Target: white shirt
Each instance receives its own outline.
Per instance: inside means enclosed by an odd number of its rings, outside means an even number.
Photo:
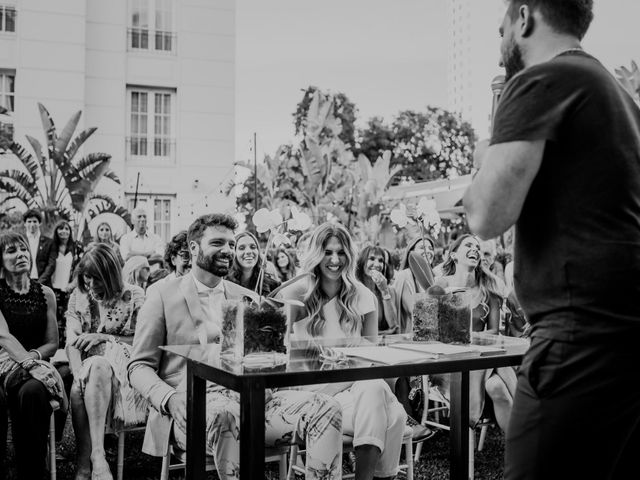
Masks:
[[[134,230],[123,235],[120,240],[120,252],[125,262],[131,252],[138,252],[148,257],[153,254],[163,255],[165,246],[161,238],[157,235],[148,231],[147,231],[142,235],[140,235]]]
[[[31,236],[27,233],[27,238],[29,243],[29,247],[31,255],[31,267],[30,278],[37,280],[39,276],[37,269],[37,262],[36,262],[38,251],[40,235],[39,231],[36,236]]]
[[[52,276],[52,287],[56,289],[63,290],[67,288],[71,274],[71,268],[73,260],[73,256],[71,252],[67,251],[65,255],[59,252],[56,261],[55,269]]]
[[[201,333],[198,332],[201,339],[201,344],[203,338],[209,339],[221,336],[222,314],[222,304],[225,299],[225,292],[224,281],[222,278],[217,286],[212,288],[207,286],[201,282],[193,274],[192,277],[198,293],[200,303],[206,318],[206,337],[202,337]],[[209,343],[207,340],[205,343]]]

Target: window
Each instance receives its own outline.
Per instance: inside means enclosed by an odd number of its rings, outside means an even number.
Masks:
[[[0,31],[5,32],[15,32],[16,11],[14,6],[0,5]]]
[[[136,88],[131,88],[128,92],[130,132],[128,154],[134,157],[160,157],[169,158],[173,157],[173,147],[174,143],[172,135],[175,92],[170,90],[155,90]]]
[[[151,50],[167,52],[171,52],[175,51],[175,39],[176,37],[173,26],[173,0],[131,0],[131,24],[129,30],[129,47],[133,50]]]
[[[15,92],[15,72],[0,72],[0,106],[4,108],[9,112],[14,112]]]
[[[154,232],[165,242],[169,242],[171,237],[172,202],[174,197],[170,195],[138,194],[136,206],[144,208],[147,213],[147,223],[149,230]],[[128,210],[132,211],[134,207],[134,194],[128,193],[126,194]]]

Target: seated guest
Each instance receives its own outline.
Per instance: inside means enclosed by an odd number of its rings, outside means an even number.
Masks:
[[[41,225],[44,217],[40,211],[33,209],[29,209],[23,215],[26,232],[32,263],[31,267],[30,278],[44,285],[49,285],[55,264],[51,257],[52,239],[46,236],[41,234]]]
[[[23,236],[14,232],[0,234],[0,405],[0,478],[6,478],[3,471],[6,453],[7,411],[11,418],[13,442],[15,449],[18,479],[42,479],[46,469],[47,441],[51,411],[50,400],[52,396],[47,384],[55,382],[54,374],[46,367],[35,360],[47,360],[54,355],[58,347],[58,331],[56,319],[56,303],[54,294],[51,289],[30,278],[32,260],[28,240]]]
[[[145,290],[150,273],[150,266],[146,257],[142,256],[133,256],[127,260],[122,268],[123,281],[129,284],[138,286]]]
[[[424,255],[430,267],[435,257],[435,245],[432,238],[426,237],[424,242],[420,236],[406,247],[400,265],[399,271],[396,273],[393,287],[399,300],[398,320],[399,328],[399,333],[409,333],[413,331],[413,310],[415,302],[415,294],[425,291],[416,279],[412,271],[409,267],[409,255],[413,252],[417,252]]]
[[[116,431],[124,427],[144,423],[149,405],[131,388],[126,375],[126,366],[131,354],[131,344],[139,310],[144,300],[144,291],[139,287],[123,282],[121,267],[114,250],[103,244],[98,244],[87,251],[78,266],[77,273],[78,286],[70,296],[67,312],[67,353],[74,378],[71,394],[72,416],[78,454],[76,479],[108,480],[112,479],[108,464],[105,458],[104,439],[105,427],[107,423]]]
[[[98,224],[95,235],[92,242],[87,245],[87,249],[88,249],[99,243],[103,243],[109,246],[114,249],[121,265],[124,265],[124,260],[121,254],[119,245],[114,239],[111,227],[108,222],[103,222]]]
[[[375,337],[378,333],[378,321],[377,300],[374,294],[356,279],[355,272],[355,250],[350,234],[343,226],[324,222],[313,232],[302,270],[314,274],[313,278],[305,277],[281,290],[278,295],[282,298],[302,301],[306,307],[290,306],[288,310],[294,334],[292,341],[329,346],[355,345],[365,341],[362,337]],[[343,428],[346,434],[352,435],[356,461],[356,478],[392,477],[397,474],[399,459],[406,419],[406,413],[383,379],[336,384],[318,385],[305,388],[335,396],[343,410]]]
[[[261,264],[262,258],[259,245],[255,236],[248,232],[243,232],[236,235],[235,253],[234,260],[228,275],[227,279],[250,290],[256,291],[259,283],[260,273],[263,269]],[[265,296],[280,285],[280,281],[265,268],[263,276],[262,287],[260,294]]]
[[[497,278],[484,267],[481,260],[479,240],[474,236],[466,234],[459,237],[450,247],[448,257],[443,266],[444,276],[435,278],[435,284],[449,290],[465,289],[469,292],[472,309],[472,331],[498,334],[503,299]],[[470,421],[473,426],[479,421],[483,410],[486,391],[493,402],[495,417],[501,429],[506,430],[512,407],[516,384],[516,376],[513,367],[506,367],[470,372]],[[441,381],[445,396],[448,399],[448,376],[441,376],[437,379]]]
[[[164,258],[165,264],[171,272],[168,276],[167,280],[183,276],[191,270],[191,255],[189,251],[187,240],[187,231],[183,230],[172,237],[165,250]]]
[[[148,230],[147,225],[147,214],[144,208],[138,207],[132,212],[132,219],[134,227],[132,231],[123,235],[120,240],[120,251],[125,261],[134,256],[143,256],[147,258],[151,257],[154,253],[162,255],[164,252],[164,243],[158,235]]]
[[[51,256],[53,259],[55,267],[51,279],[51,286],[56,296],[57,312],[57,318],[60,344],[64,344],[65,340],[65,314],[70,291],[75,287],[73,280],[73,275],[75,268],[81,257],[83,252],[82,247],[74,240],[70,225],[67,221],[62,220],[54,227],[53,244],[51,250]]]
[[[152,289],[140,313],[129,370],[130,383],[155,407],[150,411],[143,452],[157,456],[165,455],[171,438],[177,448],[184,450],[186,446],[186,392],[179,387],[186,383],[186,360],[178,356],[168,354],[158,347],[166,345],[203,344],[217,342],[221,332],[221,306],[224,299],[241,299],[246,296],[256,298],[255,293],[225,279],[234,258],[236,221],[230,215],[210,214],[198,218],[188,229],[188,242],[193,262],[190,273],[163,283]],[[306,471],[308,479],[325,478],[330,480],[341,478],[342,431],[340,406],[330,397],[310,392],[289,390],[275,392],[265,403],[265,443],[272,446],[294,435],[304,440],[306,445]],[[224,480],[239,479],[239,443],[238,432],[240,410],[237,394],[215,384],[209,384],[206,399],[206,453],[214,457],[219,478]]]
[[[396,302],[397,294],[390,287],[391,281],[393,277],[393,269],[390,263],[390,255],[388,251],[382,247],[372,246],[366,246],[360,253],[357,260],[355,272],[356,278],[370,290],[376,297],[378,317],[378,331],[381,333],[395,333],[398,326],[398,312]]]
[[[278,277],[280,282],[283,283],[295,277],[297,269],[296,269],[294,256],[287,249],[283,248],[276,249],[275,258],[275,266],[277,271]]]

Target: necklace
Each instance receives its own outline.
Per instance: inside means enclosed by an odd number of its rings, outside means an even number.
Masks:
[[[556,57],[566,54],[570,53],[583,52],[584,52],[584,49],[581,47],[577,47],[575,48],[571,48],[563,51],[557,54]]]

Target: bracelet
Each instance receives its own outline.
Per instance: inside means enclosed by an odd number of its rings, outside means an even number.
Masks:
[[[42,360],[42,356],[40,352],[36,349],[32,349],[28,351],[36,354],[38,358],[36,359],[41,360]]]
[[[114,335],[109,335],[109,341],[114,343],[118,343],[118,341]]]

